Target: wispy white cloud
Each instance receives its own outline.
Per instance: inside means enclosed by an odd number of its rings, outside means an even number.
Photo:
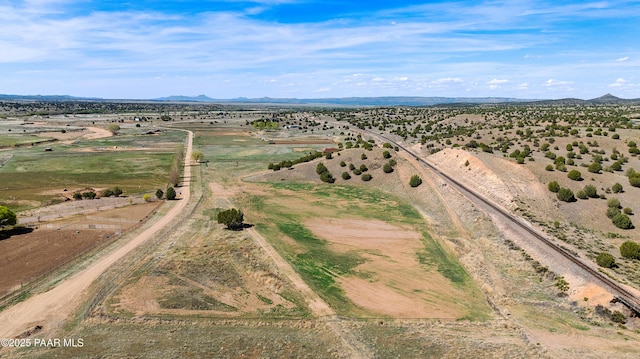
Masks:
[[[538,0],[526,2],[490,1],[470,5],[464,2],[431,3],[372,12],[362,7],[362,16],[306,21],[282,22],[257,16],[272,7],[309,0],[260,0],[236,3],[246,5],[243,11],[212,11],[193,14],[162,12],[158,10],[81,11],[81,4],[90,4],[91,0],[28,0],[23,2],[0,1],[0,61],[7,70],[0,92],[55,93],[76,86],[72,94],[113,97],[151,97],[197,86],[191,93],[206,93],[212,96],[276,96],[325,89],[330,95],[345,96],[366,93],[373,95],[455,95],[455,91],[467,90],[479,96],[486,90],[545,92],[549,89],[567,92],[576,87],[604,90],[615,75],[602,64],[612,65],[611,59],[617,59],[615,67],[638,71],[639,64],[632,62],[640,52],[635,44],[629,44],[626,56],[604,50],[595,55],[590,50],[574,49],[568,40],[572,32],[564,24],[573,16],[584,18],[606,18],[624,13],[621,19],[638,18],[632,10],[640,8],[638,3],[595,2],[558,5]],[[36,72],[48,81],[29,81],[31,74]],[[138,95],[119,94],[123,91],[139,91]],[[50,89],[37,89],[44,83],[51,85]]]
[[[574,90],[573,86],[574,82],[570,81],[559,80],[553,79],[548,79],[542,86],[546,88],[550,91],[553,92],[559,92],[568,93]]]
[[[613,88],[619,88],[624,86],[627,82],[626,80],[622,78],[618,78],[615,82],[608,85],[608,87]]]
[[[573,82],[569,81],[564,81],[552,79],[548,79],[544,84],[545,87],[550,87],[567,86],[573,84]]]
[[[509,80],[505,79],[493,79],[487,82],[487,84],[489,89],[494,90],[500,88],[500,86],[506,84],[510,82]]]
[[[438,85],[445,84],[458,83],[462,83],[463,81],[463,79],[456,77],[449,77],[445,78],[441,78],[430,82],[432,83],[430,84]]]

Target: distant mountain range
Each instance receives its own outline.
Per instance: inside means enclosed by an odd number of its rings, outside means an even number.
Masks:
[[[104,100],[100,98],[78,97],[71,96],[65,95],[14,95],[0,94],[0,101],[48,101],[52,102],[59,101],[101,101]]]
[[[554,100],[546,100],[538,101],[535,103],[546,105],[546,104],[553,105],[578,105],[601,104],[640,104],[640,98],[632,99],[624,99],[614,96],[610,94],[607,94],[600,97],[588,100],[577,99],[575,98],[570,98]]]
[[[125,101],[148,102],[211,103],[226,104],[250,104],[315,105],[354,106],[426,106],[460,104],[477,104],[526,103],[546,105],[576,105],[599,104],[640,104],[640,99],[622,99],[609,94],[594,99],[586,100],[571,98],[552,100],[539,100],[497,97],[408,97],[404,96],[384,97],[355,97],[333,98],[300,99],[296,98],[272,98],[268,97],[256,98],[213,99],[204,95],[194,96],[173,96],[151,99],[109,99],[77,97],[62,95],[47,96],[37,95],[33,96],[13,95],[0,95],[0,101],[90,101],[121,102]]]
[[[204,95],[200,95],[195,97],[175,96],[154,99],[155,101],[174,102],[199,102],[232,103],[271,104],[324,105],[365,106],[430,106],[440,104],[460,104],[465,103],[476,104],[499,103],[530,102],[535,100],[525,100],[513,98],[509,98],[489,97],[485,98],[455,97],[405,97],[401,96],[391,97],[355,97],[333,98],[300,99],[298,98],[272,98],[268,97],[254,98],[214,99],[208,97]]]
[[[302,99],[294,98],[272,98],[268,97],[256,98],[215,99],[202,95],[193,97],[183,96],[173,96],[154,99],[154,101],[173,102],[198,102],[231,103],[276,104],[315,104],[355,106],[429,106],[443,104],[489,104],[512,103],[526,103],[566,105],[605,104],[640,104],[640,99],[623,99],[609,94],[597,98],[588,100],[572,98],[553,100],[525,99],[497,97],[408,97],[404,96],[388,97],[355,97],[333,98]]]

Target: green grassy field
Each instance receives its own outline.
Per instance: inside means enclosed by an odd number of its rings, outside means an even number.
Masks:
[[[32,206],[51,203],[56,197],[45,192],[52,190],[61,190],[67,187],[76,188],[93,187],[97,188],[118,186],[128,194],[140,193],[165,186],[176,146],[184,140],[185,132],[173,131],[160,135],[144,137],[140,136],[120,137],[83,142],[77,145],[56,145],[53,152],[44,152],[41,147],[12,150],[13,158],[0,169],[0,203],[16,210],[26,209]],[[113,148],[115,145],[123,150],[116,151],[84,152],[82,148]],[[162,143],[162,149],[151,148],[158,143]],[[131,147],[137,147],[137,151],[126,151]],[[144,142],[149,150],[141,149]]]
[[[378,220],[392,225],[413,228],[422,234],[423,249],[415,253],[416,259],[423,265],[425,278],[434,270],[447,279],[456,294],[451,298],[442,298],[463,307],[466,313],[459,319],[484,320],[490,318],[490,312],[483,295],[455,256],[429,234],[429,228],[415,209],[398,198],[375,189],[369,189],[361,187],[316,185],[305,183],[275,183],[264,186],[264,196],[253,195],[245,196],[242,203],[249,211],[259,211],[264,217],[257,225],[257,229],[269,239],[274,247],[296,270],[310,287],[324,299],[339,315],[365,317],[372,315],[350,301],[341,287],[338,278],[352,276],[370,279],[371,273],[360,272],[355,268],[367,261],[363,255],[369,251],[355,250],[339,253],[333,250],[329,242],[314,235],[304,224],[306,220],[316,218],[338,219]],[[295,244],[282,240],[283,236],[291,238]]]
[[[224,182],[242,177],[258,171],[266,170],[270,161],[275,163],[285,160],[293,160],[313,151],[322,151],[327,145],[270,145],[259,139],[241,132],[231,135],[227,134],[223,135],[215,131],[195,131],[194,148],[203,152],[205,160],[211,161],[207,164],[208,175],[216,176],[218,182]]]
[[[42,137],[26,134],[13,134],[9,135],[5,134],[0,136],[0,148],[13,147],[17,145],[28,145],[34,143],[46,142],[53,139],[49,138]]]

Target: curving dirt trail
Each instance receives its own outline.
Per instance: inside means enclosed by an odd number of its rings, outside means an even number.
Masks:
[[[253,238],[256,243],[274,263],[279,270],[293,285],[303,297],[312,313],[327,325],[336,335],[341,340],[344,347],[349,353],[349,358],[359,359],[372,358],[373,354],[370,348],[355,336],[346,323],[342,322],[335,312],[317,293],[313,291],[294,269],[269,243],[255,228],[250,228],[245,231]],[[220,200],[230,207],[234,206],[233,205],[232,195],[236,192],[212,181],[209,185],[212,193]]]
[[[82,302],[86,289],[104,272],[117,261],[149,239],[161,229],[172,221],[186,206],[190,198],[190,189],[191,167],[189,163],[192,149],[193,135],[192,131],[186,131],[189,133],[184,170],[185,181],[182,188],[180,200],[157,222],[127,243],[110,254],[94,263],[84,270],[65,280],[51,290],[34,296],[5,310],[0,313],[0,337],[5,338],[15,337],[28,330],[32,329],[38,325],[42,326],[43,331],[55,330]]]
[[[250,228],[246,230],[256,242],[274,262],[278,268],[293,284],[306,300],[310,310],[318,317],[335,316],[335,312],[311,289],[285,259],[280,256],[272,246],[268,243],[266,239],[253,228]]]

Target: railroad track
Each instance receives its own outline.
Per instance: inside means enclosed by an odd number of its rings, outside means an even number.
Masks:
[[[413,157],[421,164],[443,178],[451,184],[462,194],[467,197],[471,197],[489,207],[505,219],[519,227],[575,265],[598,281],[610,290],[615,299],[626,306],[635,313],[636,316],[640,316],[640,299],[617,282],[592,267],[559,246],[543,234],[522,221],[521,219],[513,215],[467,186],[443,172],[411,150],[387,137],[367,130],[357,129],[356,131],[378,138],[393,145],[406,152]]]

